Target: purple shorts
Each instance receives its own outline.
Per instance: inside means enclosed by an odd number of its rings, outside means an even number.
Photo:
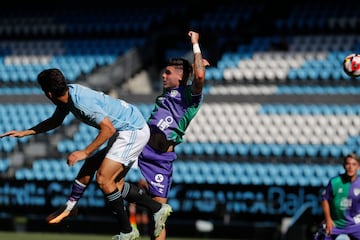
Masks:
[[[166,152],[164,153],[158,152],[153,149],[148,145],[146,145],[139,157],[138,165],[143,175],[149,186],[149,191],[152,196],[167,198],[169,193],[172,181],[173,166],[173,162],[177,157],[176,152]]]
[[[326,235],[325,240],[332,240],[336,238],[339,234],[347,234],[352,239],[356,240],[360,240],[360,224],[355,224],[353,225],[347,226],[343,228],[338,228],[334,227],[332,230],[332,234],[331,236],[327,236]]]

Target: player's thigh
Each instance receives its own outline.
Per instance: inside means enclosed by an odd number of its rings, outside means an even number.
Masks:
[[[115,183],[115,180],[118,175],[124,170],[123,164],[114,161],[108,158],[105,158],[98,169],[96,177],[97,177],[97,182],[100,184],[105,184],[109,182],[111,182]]]
[[[95,173],[100,166],[102,162],[105,157],[106,153],[106,149],[103,149],[86,159],[85,159],[84,163],[81,168],[78,174],[78,177],[76,178],[81,178],[86,176],[90,176],[92,178]]]

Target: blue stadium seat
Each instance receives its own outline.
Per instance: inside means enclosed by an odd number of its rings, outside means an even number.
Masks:
[[[0,173],[4,173],[9,169],[10,165],[10,160],[7,158],[3,159],[0,159]]]

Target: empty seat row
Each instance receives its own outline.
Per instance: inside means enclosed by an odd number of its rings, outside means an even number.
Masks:
[[[53,104],[29,103],[26,104],[18,103],[6,104],[0,104],[0,131],[1,133],[16,129],[27,129],[37,124],[42,121],[51,116],[56,107]],[[0,139],[0,151],[5,151],[3,152],[9,153],[13,152],[16,146],[20,143],[25,143],[29,141],[31,137],[27,136],[22,138],[11,138],[9,137]],[[64,124],[67,125],[74,119],[73,115],[69,114],[64,120]],[[49,134],[50,134],[54,131],[50,131]]]
[[[265,158],[269,159],[273,158],[277,159],[281,158],[292,159],[314,159],[326,161],[330,158],[332,159],[339,158],[351,152],[360,153],[358,149],[358,143],[360,139],[358,136],[354,141],[348,140],[344,145],[328,144],[254,144],[240,143],[236,144],[226,143],[228,144],[220,143],[184,143],[176,147],[176,152],[180,155],[184,156],[203,157],[211,157],[215,156],[220,159],[224,160],[228,158],[240,158],[249,157],[257,159],[266,157]]]
[[[352,52],[348,51],[344,52],[336,58],[330,57],[332,52],[325,52],[326,55],[324,59],[317,59],[315,53],[311,59],[306,52],[299,52],[303,54],[292,52],[280,53],[284,58],[277,58],[275,55],[270,58],[267,57],[268,52],[260,53],[255,53],[251,58],[243,59],[240,57],[235,60],[232,58],[225,57],[220,60],[217,67],[210,68],[210,74],[209,79],[213,79],[218,81],[233,82],[239,83],[244,81],[251,82],[262,82],[266,81],[270,83],[301,83],[305,81],[314,83],[318,82],[347,81],[354,80],[345,74],[342,68],[343,59]],[[296,56],[302,56],[297,59]]]
[[[239,44],[236,51],[232,51],[224,52],[221,57],[216,66],[212,66],[208,68],[207,75],[208,79],[220,82],[234,82],[238,83],[247,82],[267,82],[272,83],[277,82],[281,83],[288,82],[293,84],[299,82],[309,81],[313,82],[350,81],[351,79],[342,71],[342,64],[344,57],[353,52],[356,51],[356,47],[360,39],[354,35],[351,34],[347,35],[339,35],[293,36],[286,38],[287,43],[289,47],[286,51],[273,49],[270,44],[275,41],[279,41],[278,37],[262,37],[254,38],[249,44]]]
[[[195,155],[246,156],[255,156],[318,157],[323,158],[340,156],[348,151],[355,151],[360,144],[356,139],[360,139],[360,106],[356,105],[336,104],[332,105],[324,104],[262,104],[218,103],[204,103],[198,114],[188,128],[187,133],[184,137],[184,143],[176,147],[177,153],[187,155]],[[59,152],[66,153],[73,151],[77,148],[87,145],[97,134],[96,129],[88,126],[82,125],[72,139],[62,140],[58,145]],[[149,114],[153,106],[142,104],[140,109],[144,115]]]
[[[220,155],[256,155],[259,148],[262,155],[276,155],[280,154],[288,155],[292,152],[297,156],[308,155],[326,157],[317,150],[317,146],[321,146],[326,150],[328,146],[335,150],[328,152],[332,155],[336,153],[341,154],[347,149],[351,150],[359,146],[358,142],[349,140],[360,138],[360,106],[347,104],[333,104],[257,104],[223,103],[204,103],[198,114],[190,125],[184,138],[185,143],[177,147],[178,153],[190,155],[204,153],[209,156],[211,152]],[[50,116],[54,109],[54,105],[42,104],[0,104],[1,122],[0,129],[4,132],[21,127],[25,129],[34,125]],[[58,143],[58,152],[67,153],[86,145],[97,135],[96,129],[86,125],[80,125],[79,132],[74,135],[72,139],[64,139]],[[4,137],[1,141],[1,149],[7,152],[11,152],[18,141],[28,141],[28,138],[16,139]],[[152,105],[140,104],[140,109],[146,118],[152,109]],[[74,118],[70,113],[64,124],[70,124]],[[250,145],[251,151],[244,151],[240,149]],[[294,152],[290,149],[299,149]],[[284,152],[286,148],[290,150]]]
[[[329,178],[337,175],[343,171],[342,165],[320,164],[302,164],[288,163],[290,164],[279,163],[275,164],[271,163],[230,162],[212,161],[198,161],[178,160],[174,162],[174,171],[173,175],[174,183],[197,184],[231,184],[254,185],[302,186],[313,186],[317,187],[325,186]],[[47,159],[34,161],[32,168],[25,168],[16,170],[16,180],[73,181],[82,165],[83,164],[79,163],[72,167],[67,166],[65,160]],[[132,168],[126,177],[126,181],[136,182],[143,178],[139,168]]]
[[[10,16],[2,15],[0,27],[0,33],[5,36],[15,37],[20,35],[23,36],[54,36],[59,37],[72,35],[79,36],[83,36],[89,34],[93,35],[110,34],[139,34],[143,35],[147,33],[152,25],[160,23],[165,14],[163,9],[149,9],[145,8],[141,9],[122,7],[121,9],[113,8],[107,10],[95,8],[93,9],[81,9],[81,11],[74,9],[70,12],[68,8],[64,9],[48,9],[39,13],[34,10],[31,16],[19,9],[11,9],[12,14]]]
[[[146,39],[140,38],[123,39],[85,40],[81,41],[75,40],[69,40],[61,42],[57,41],[40,41],[39,45],[30,40],[29,42],[25,41],[14,42],[10,41],[0,41],[0,50],[3,60],[0,66],[0,82],[22,85],[22,83],[35,82],[38,73],[44,69],[54,67],[59,68],[63,71],[66,78],[70,81],[74,81],[82,74],[89,74],[94,71],[97,67],[113,64],[119,56],[134,47],[142,47]]]
[[[360,86],[326,86],[316,85],[310,86],[292,85],[288,85],[252,84],[243,85],[235,84],[227,84],[225,85],[220,85],[206,86],[203,90],[204,94],[217,95],[293,95],[291,94],[300,95],[334,95],[339,94],[356,95],[360,94]],[[44,93],[39,87],[29,87],[25,86],[23,87],[4,87],[0,88],[0,95],[40,95]],[[142,111],[143,115],[147,117],[152,109],[148,107],[148,104],[137,104],[138,108]]]
[[[297,164],[284,164],[239,162],[224,162],[208,161],[204,162],[200,161],[176,161],[174,164],[174,181],[184,183],[217,184],[268,185],[291,186],[325,186],[329,178],[337,175],[343,171],[342,166],[341,165]]]
[[[204,91],[206,94],[215,95],[334,95],[338,94],[351,95],[356,95],[360,94],[360,86],[332,86],[310,85],[290,85],[282,84],[284,85],[258,84],[221,84],[207,87]]]

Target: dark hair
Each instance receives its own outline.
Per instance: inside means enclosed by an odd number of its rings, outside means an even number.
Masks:
[[[42,89],[45,93],[50,92],[56,97],[59,97],[64,95],[68,88],[66,81],[64,76],[60,70],[55,68],[50,68],[52,69],[48,69],[44,70],[38,74],[37,79],[38,82]]]
[[[191,65],[189,61],[183,58],[171,58],[167,63],[166,67],[167,66],[173,66],[176,68],[174,69],[179,69],[183,71],[183,77],[181,83],[181,85],[186,85],[189,78],[193,71],[192,65]]]

